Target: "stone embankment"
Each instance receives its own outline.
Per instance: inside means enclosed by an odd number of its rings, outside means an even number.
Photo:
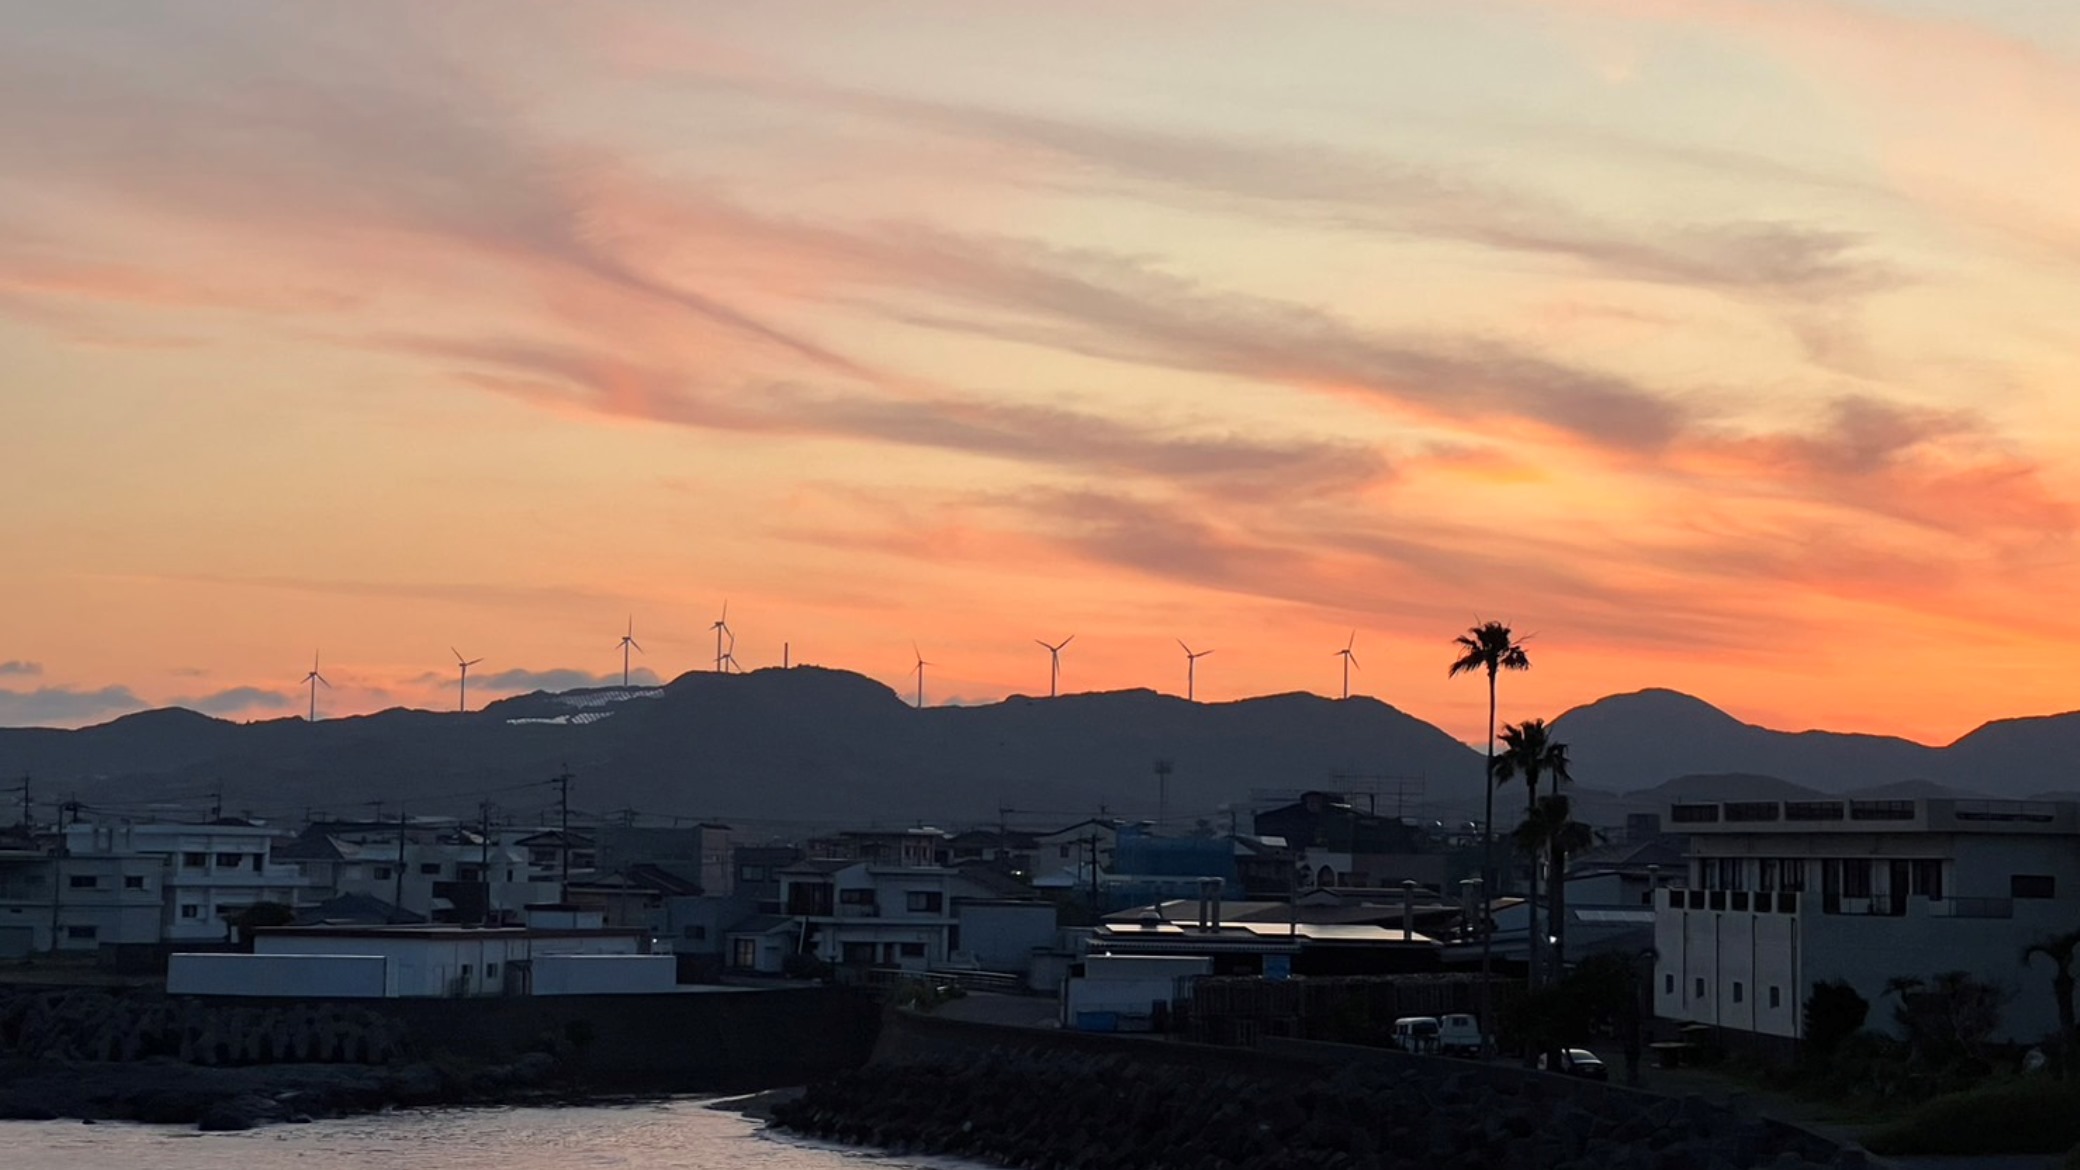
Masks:
[[[556,1094],[566,1064],[553,1041],[504,1063],[429,1060],[415,1049],[400,1022],[353,1004],[300,1003],[254,1006],[66,988],[0,993],[0,1120],[122,1120],[182,1124],[225,1130],[404,1106],[517,1100]]]
[[[1599,1091],[1542,1077],[1484,1078],[1478,1069],[1441,1075],[1360,1062],[1322,1070],[1209,1068],[1142,1061],[1128,1054],[1004,1048],[921,1062],[878,1064],[814,1085],[799,1099],[772,1107],[774,1125],[811,1137],[908,1153],[943,1154],[1038,1170],[1299,1170],[1719,1170],[1860,1169],[1861,1152],[1693,1098],[1658,1098],[1617,1089]]]

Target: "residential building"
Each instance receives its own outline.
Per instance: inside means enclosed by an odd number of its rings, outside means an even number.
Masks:
[[[1103,873],[1112,869],[1118,833],[1124,822],[1114,818],[1093,818],[1050,832],[1035,835],[1032,871],[1036,877],[1066,886],[1083,887],[1091,883],[1093,872]]]
[[[1340,792],[1308,791],[1294,803],[1254,814],[1255,834],[1282,838],[1306,867],[1306,885],[1322,887],[1397,887],[1405,879],[1435,887],[1445,883],[1445,856],[1429,851],[1427,834],[1398,818],[1355,809]]]
[[[747,958],[763,964],[791,952],[775,943],[792,933],[796,949],[831,965],[896,967],[921,971],[947,965],[963,947],[958,906],[961,901],[995,902],[1005,890],[1000,875],[984,875],[942,866],[884,865],[866,861],[814,857],[780,869],[782,918],[743,925],[730,932],[732,961]],[[993,951],[1004,944],[993,939]]]
[[[73,824],[64,830],[64,857],[58,860],[63,888],[60,901],[70,901],[73,893],[95,895],[82,900],[94,910],[96,930],[95,936],[61,938],[61,945],[96,946],[105,941],[147,941],[198,942],[225,941],[233,936],[232,920],[254,903],[273,902],[293,907],[302,901],[310,884],[297,868],[274,861],[271,850],[282,836],[279,830],[232,817],[203,824],[106,822]],[[126,935],[143,933],[134,920],[156,873],[160,923],[155,939],[127,937],[119,940],[100,938],[98,923],[120,923]],[[75,879],[95,878],[94,886],[75,885]],[[121,882],[120,888],[103,888],[103,882]],[[145,877],[141,887],[131,879]]]
[[[914,867],[945,866],[952,862],[951,834],[935,828],[919,827],[899,830],[853,830],[810,841],[809,856],[820,859],[861,861],[883,866]]]
[[[597,846],[594,867],[601,873],[623,872],[642,866],[672,874],[682,884],[719,897],[731,893],[734,885],[731,828],[721,823],[699,822],[688,826],[656,827],[625,825],[603,825],[596,830]]]
[[[608,926],[636,929],[655,934],[665,929],[667,900],[698,897],[703,891],[696,882],[658,865],[635,864],[613,872],[596,872],[590,877],[574,880],[565,887],[565,900],[572,904],[600,909]]]
[[[553,845],[529,844],[541,835],[538,829],[497,829],[488,834],[447,819],[409,821],[315,822],[294,840],[279,844],[274,856],[303,872],[318,900],[348,893],[384,901],[424,920],[464,924],[508,924],[518,920],[525,906],[557,899],[563,892],[555,870],[562,852]]]
[[[1814,983],[1842,979],[1873,1004],[1871,1026],[1887,1028],[1890,1013],[1882,1008],[1888,981],[1965,970],[2015,991],[2003,1010],[1998,1037],[2034,1043],[2057,1025],[2046,973],[2025,970],[2017,960],[2027,945],[2080,923],[2080,803],[1962,799],[1869,800],[1825,799],[1677,804],[1669,823],[1690,839],[1685,888],[1664,890],[1655,902],[1656,1015],[1793,1041],[1801,1036],[1802,1006]]]

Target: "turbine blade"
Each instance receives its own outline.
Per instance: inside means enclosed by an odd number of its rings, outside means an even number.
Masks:
[[[1036,639],[1033,641],[1052,652],[1057,648],[1041,640]]]
[[[1354,655],[1349,656],[1349,662],[1353,669],[1362,669]]]
[[[1061,643],[1061,647],[1066,647],[1069,643],[1073,641],[1076,635],[1072,634]]]
[[[1181,638],[1176,640],[1188,657],[1192,657],[1193,653],[1190,647]]]
[[[1346,650],[1353,648],[1355,640],[1355,629],[1351,633],[1347,642]]]
[[[313,673],[316,681],[330,689],[332,684],[321,675]]]
[[[638,652],[644,652],[639,642],[635,641],[632,637],[629,640],[629,645]]]

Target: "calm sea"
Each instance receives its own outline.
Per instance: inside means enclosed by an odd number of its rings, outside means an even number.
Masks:
[[[544,1170],[709,1168],[737,1170],[961,1170],[965,1164],[945,1159],[899,1159],[763,1136],[758,1122],[691,1101],[672,1101],[621,1107],[486,1109],[395,1113],[225,1134],[205,1134],[190,1129],[107,1123],[89,1126],[76,1122],[0,1122],[0,1166],[8,1170],[287,1170]]]

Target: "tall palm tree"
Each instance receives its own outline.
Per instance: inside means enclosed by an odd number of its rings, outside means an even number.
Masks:
[[[2020,958],[2025,967],[2039,954],[2053,965],[2052,985],[2059,1021],[2059,1051],[2053,1067],[2060,1079],[2069,1076],[2075,1054],[2075,982],[2074,965],[2076,949],[2080,949],[2080,930],[2073,930],[2043,939],[2026,947]]]
[[[1485,776],[1492,777],[1495,754],[1497,693],[1497,675],[1502,670],[1528,670],[1531,664],[1524,650],[1505,623],[1487,620],[1471,628],[1453,642],[1461,651],[1448,670],[1448,678],[1476,671],[1484,671],[1487,677],[1489,697]],[[1483,898],[1493,898],[1497,888],[1493,843],[1493,785],[1484,782],[1483,853]],[[1489,932],[1483,930],[1481,972],[1485,983],[1490,967]]]
[[[1550,777],[1555,789],[1562,783],[1572,781],[1568,769],[1567,746],[1551,739],[1549,727],[1543,719],[1529,719],[1517,724],[1505,725],[1500,732],[1504,750],[1493,757],[1490,765],[1492,786],[1500,786],[1521,778],[1527,787],[1527,815],[1536,814],[1540,779]],[[1540,941],[1537,920],[1539,870],[1535,862],[1530,871],[1527,940],[1530,983],[1537,985],[1540,973]]]
[[[1547,938],[1552,939],[1552,953],[1549,959],[1549,977],[1556,981],[1564,971],[1566,914],[1564,878],[1568,856],[1592,847],[1596,841],[1590,828],[1573,818],[1570,799],[1566,795],[1556,792],[1539,799],[1524,821],[1512,834],[1514,845],[1534,858],[1534,866],[1543,858],[1549,886]]]

